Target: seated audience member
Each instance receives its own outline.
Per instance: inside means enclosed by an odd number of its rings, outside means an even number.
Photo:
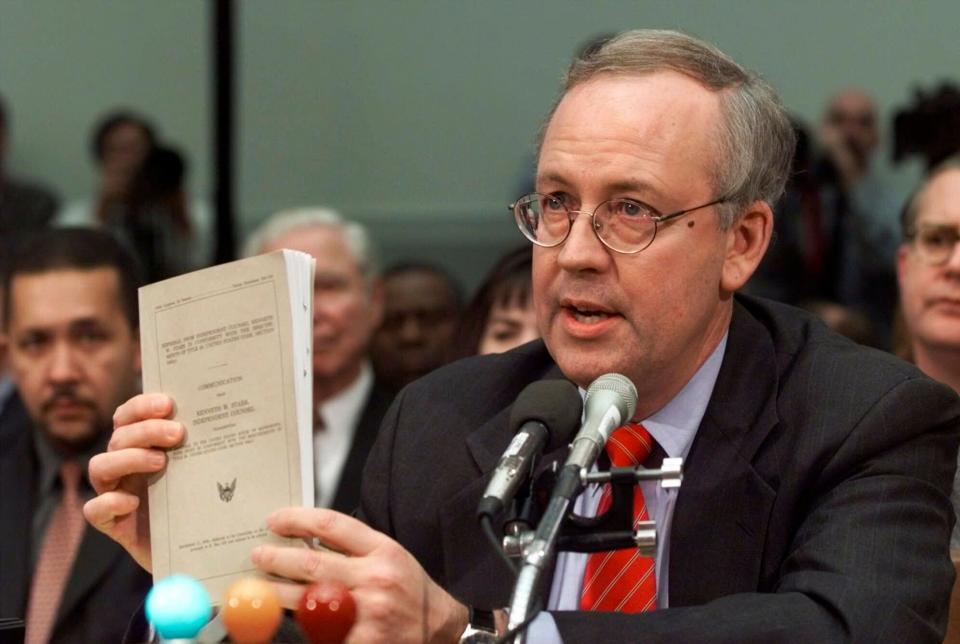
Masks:
[[[191,219],[186,197],[184,182],[186,164],[179,152],[164,146],[155,146],[149,153],[134,180],[122,230],[140,256],[148,282],[158,281],[204,265],[208,259],[200,249],[196,228]]]
[[[504,352],[540,337],[531,292],[532,251],[528,245],[503,256],[492,268],[465,309],[458,334],[457,357]]]
[[[96,196],[69,202],[56,218],[59,226],[103,227],[119,235],[140,252],[150,279],[161,278],[209,264],[212,256],[212,215],[203,200],[187,200],[184,192],[185,162],[182,156],[159,142],[153,126],[143,117],[129,111],[117,111],[108,115],[95,127],[90,146],[92,157],[97,166],[99,183]]]
[[[876,166],[881,137],[878,110],[874,99],[862,89],[850,87],[838,92],[828,100],[821,119],[818,135],[822,155],[813,170],[823,184],[826,195],[836,206],[839,219],[834,227],[835,286],[830,298],[865,313],[888,335],[891,323],[890,315],[896,300],[896,279],[891,269],[897,245],[897,215],[904,196]]]
[[[936,167],[905,206],[902,216],[903,243],[897,254],[897,268],[903,321],[908,340],[905,355],[929,376],[948,385],[960,394],[960,243],[960,157],[952,157]],[[960,512],[960,479],[954,483],[953,501]],[[954,525],[951,547],[960,548],[960,527]]]
[[[88,459],[104,449],[111,436],[113,408],[139,390],[139,352],[137,303],[138,269],[133,258],[108,234],[90,230],[60,229],[27,239],[10,260],[4,286],[2,351],[8,356],[16,394],[0,411],[0,604],[0,616],[26,619],[26,642],[100,643],[121,641],[131,614],[143,600],[152,580],[121,547],[83,522],[82,505],[93,493],[86,476]]]
[[[870,319],[859,311],[837,303],[825,300],[808,300],[800,303],[800,307],[811,312],[821,319],[830,329],[860,344],[877,348],[881,348],[876,329]]]
[[[48,225],[54,217],[58,203],[57,199],[49,189],[11,176],[8,165],[7,158],[11,135],[11,118],[1,96],[0,98],[0,258],[7,256],[13,251],[12,247],[14,240],[21,235]]]
[[[95,126],[90,143],[90,151],[98,172],[96,193],[90,198],[68,203],[58,217],[60,224],[66,226],[105,226],[126,216],[126,210],[135,180],[149,154],[158,143],[153,125],[140,115],[126,111],[115,111],[106,116]]]
[[[376,380],[369,359],[370,342],[383,316],[383,291],[375,249],[365,228],[358,223],[346,220],[333,210],[322,208],[305,208],[275,213],[248,239],[245,250],[247,256],[285,248],[306,252],[316,259],[313,320],[313,400],[315,412],[314,451],[316,505],[346,512],[356,509],[359,502],[362,470],[384,415],[392,399],[392,394]]]
[[[384,320],[373,339],[371,354],[376,375],[384,385],[396,391],[416,379],[444,364],[448,358],[462,305],[459,288],[451,276],[445,271],[435,266],[424,264],[407,263],[398,265],[385,271],[383,276],[384,294]]]
[[[261,544],[251,554],[258,569],[297,582],[332,579],[348,586],[358,606],[353,642],[455,642],[493,608],[501,633],[514,581],[476,523],[476,508],[493,470],[515,435],[508,421],[513,403],[530,382],[563,376],[584,389],[602,374],[618,372],[631,380],[638,393],[636,412],[606,445],[613,463],[649,462],[661,455],[684,458],[684,480],[679,490],[641,481],[621,509],[655,520],[660,528],[655,559],[631,549],[588,554],[565,552],[533,559],[545,568],[544,611],[530,624],[529,641],[775,642],[941,642],[955,573],[947,547],[954,517],[949,497],[960,439],[960,402],[953,391],[895,357],[851,343],[798,309],[737,293],[759,264],[770,240],[773,210],[788,175],[795,137],[775,91],[715,47],[679,32],[645,30],[622,33],[572,65],[540,139],[536,191],[513,204],[518,227],[533,244],[532,297],[543,339],[505,353],[471,358],[443,367],[405,388],[389,411],[367,465],[359,518],[317,508],[286,508],[266,519],[277,535],[316,537],[341,553]],[[130,499],[143,490],[139,474],[156,471],[146,458],[182,441],[182,426],[166,419],[175,401],[161,394],[134,397],[117,409],[115,448],[91,462],[91,478],[104,494],[85,505],[86,517],[149,566],[149,544]],[[573,502],[578,514],[596,515],[604,492],[591,484]],[[288,604],[303,594],[302,586],[281,585]],[[543,460],[567,458],[565,446]]]

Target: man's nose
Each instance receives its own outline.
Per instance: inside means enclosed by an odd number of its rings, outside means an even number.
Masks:
[[[600,271],[607,267],[611,259],[608,250],[599,239],[594,228],[594,218],[587,212],[579,212],[571,223],[571,229],[559,252],[558,261],[560,267],[566,270],[576,272],[587,270]]]
[[[406,315],[402,320],[399,329],[399,335],[401,339],[406,342],[417,342],[421,339],[422,333],[422,326],[417,315]]]
[[[80,366],[75,350],[66,342],[56,343],[51,352],[48,368],[48,377],[51,382],[70,382],[75,381],[78,377]]]
[[[946,265],[947,268],[952,274],[960,276],[960,240],[957,240],[953,245],[952,250],[947,260]]]

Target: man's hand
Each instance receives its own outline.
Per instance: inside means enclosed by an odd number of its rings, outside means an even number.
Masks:
[[[182,424],[166,419],[173,411],[173,400],[162,394],[142,394],[132,398],[118,408],[113,417],[114,430],[106,452],[92,457],[89,466],[89,479],[98,496],[85,503],[84,512],[87,521],[124,547],[140,566],[148,571],[152,570],[149,529],[149,515],[146,496],[148,475],[161,471],[167,464],[165,450],[180,445],[186,433]]]
[[[331,510],[310,508],[286,508],[271,515],[267,521],[269,529],[278,535],[311,539],[315,537],[337,552],[265,545],[254,549],[252,560],[262,571],[298,582],[310,582],[322,579],[336,580],[349,587],[357,606],[357,620],[347,642],[456,642],[467,625],[468,611],[429,577],[412,555],[391,539],[353,518]],[[277,584],[281,602],[288,607],[295,607],[305,588],[298,584]]]

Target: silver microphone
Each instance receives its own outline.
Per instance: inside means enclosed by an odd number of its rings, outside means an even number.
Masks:
[[[562,473],[553,494],[571,500],[581,491],[580,471],[593,466],[610,435],[615,429],[632,419],[636,410],[637,400],[636,388],[630,380],[621,374],[609,373],[599,377],[588,387],[584,405],[584,419],[580,430],[573,440],[570,453],[564,464]]]

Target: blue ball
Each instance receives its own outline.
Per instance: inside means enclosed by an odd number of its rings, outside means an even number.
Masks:
[[[147,596],[145,607],[146,617],[154,626],[161,637],[165,639],[193,638],[210,619],[212,610],[210,598],[204,587],[192,577],[178,574],[166,578],[155,584]]]

